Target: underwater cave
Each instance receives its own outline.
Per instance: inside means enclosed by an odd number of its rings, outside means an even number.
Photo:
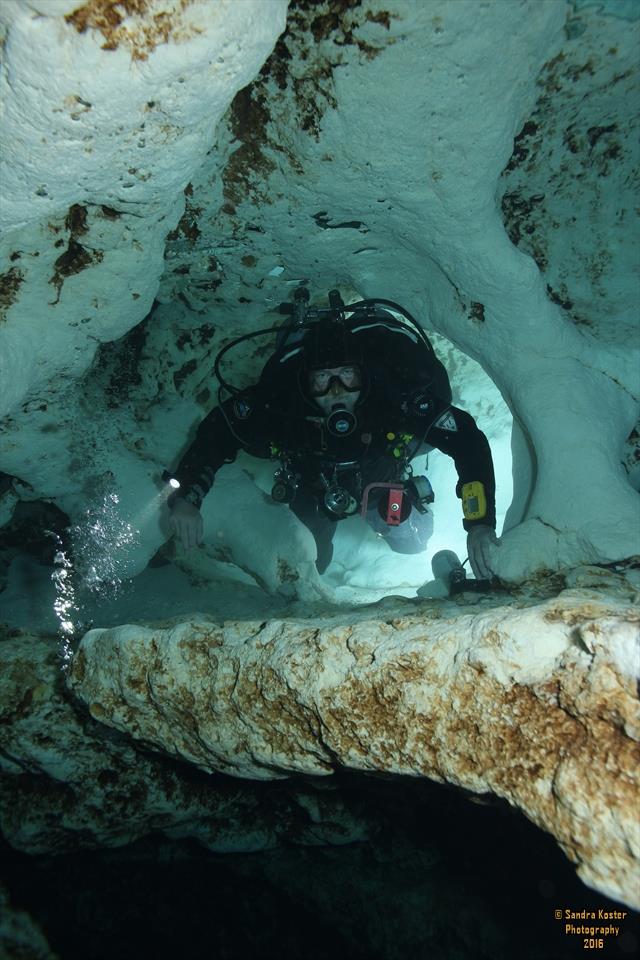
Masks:
[[[633,956],[640,946],[639,705],[640,481],[638,262],[638,12],[630,0],[4,0],[0,6],[1,162],[0,221],[0,956],[98,960],[119,956],[328,959],[557,960],[585,955]],[[318,523],[300,508],[313,464]],[[419,548],[396,548],[415,520]],[[448,388],[435,389],[434,369],[445,369]],[[396,359],[396,342],[423,363]]]

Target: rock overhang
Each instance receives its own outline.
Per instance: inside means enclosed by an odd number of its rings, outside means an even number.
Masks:
[[[95,718],[144,743],[207,770],[268,781],[296,774],[328,776],[339,768],[426,778],[502,797],[555,837],[586,883],[634,906],[640,848],[635,812],[638,800],[637,766],[640,713],[637,692],[639,637],[636,587],[622,576],[611,594],[591,588],[571,588],[546,601],[471,608],[473,613],[448,605],[385,601],[383,615],[364,610],[346,617],[337,613],[266,621],[217,623],[201,618],[158,629],[132,625],[87,633],[71,663],[69,685]]]

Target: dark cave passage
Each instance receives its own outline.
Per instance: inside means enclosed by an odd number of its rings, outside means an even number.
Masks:
[[[61,960],[132,960],[139,957],[236,960],[271,960],[277,958],[313,960],[394,960],[410,956],[420,960],[564,960],[584,956],[584,937],[565,933],[566,920],[556,920],[555,911],[627,911],[617,937],[609,936],[597,955],[621,959],[635,955],[640,939],[640,915],[583,886],[555,842],[502,801],[471,799],[457,790],[419,781],[337,774],[338,790],[366,805],[377,821],[377,836],[363,843],[329,847],[289,846],[251,854],[211,854],[192,841],[169,840],[156,834],[125,848],[30,858],[4,847],[5,878],[15,907],[25,908],[38,923]],[[281,788],[262,784],[262,791]]]

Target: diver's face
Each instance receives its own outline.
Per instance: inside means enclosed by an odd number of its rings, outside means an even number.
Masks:
[[[360,395],[361,377],[359,367],[345,365],[332,368],[316,369],[309,374],[309,391],[314,400],[326,415],[330,414],[335,407],[343,407],[352,413]]]
[[[350,412],[354,411],[360,392],[349,392],[343,391],[341,392],[330,390],[326,395],[314,398],[316,402],[323,412],[327,416],[336,408],[344,408]]]

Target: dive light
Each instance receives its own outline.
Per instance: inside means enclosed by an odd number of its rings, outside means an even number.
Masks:
[[[181,485],[179,480],[172,475],[168,470],[164,470],[161,475],[163,482],[167,483],[175,490],[179,489]]]
[[[485,592],[491,589],[493,583],[487,579],[476,579],[468,578],[464,565],[452,550],[442,550],[433,555],[431,562],[434,578],[444,581],[449,589],[449,595],[453,596],[465,592]]]

